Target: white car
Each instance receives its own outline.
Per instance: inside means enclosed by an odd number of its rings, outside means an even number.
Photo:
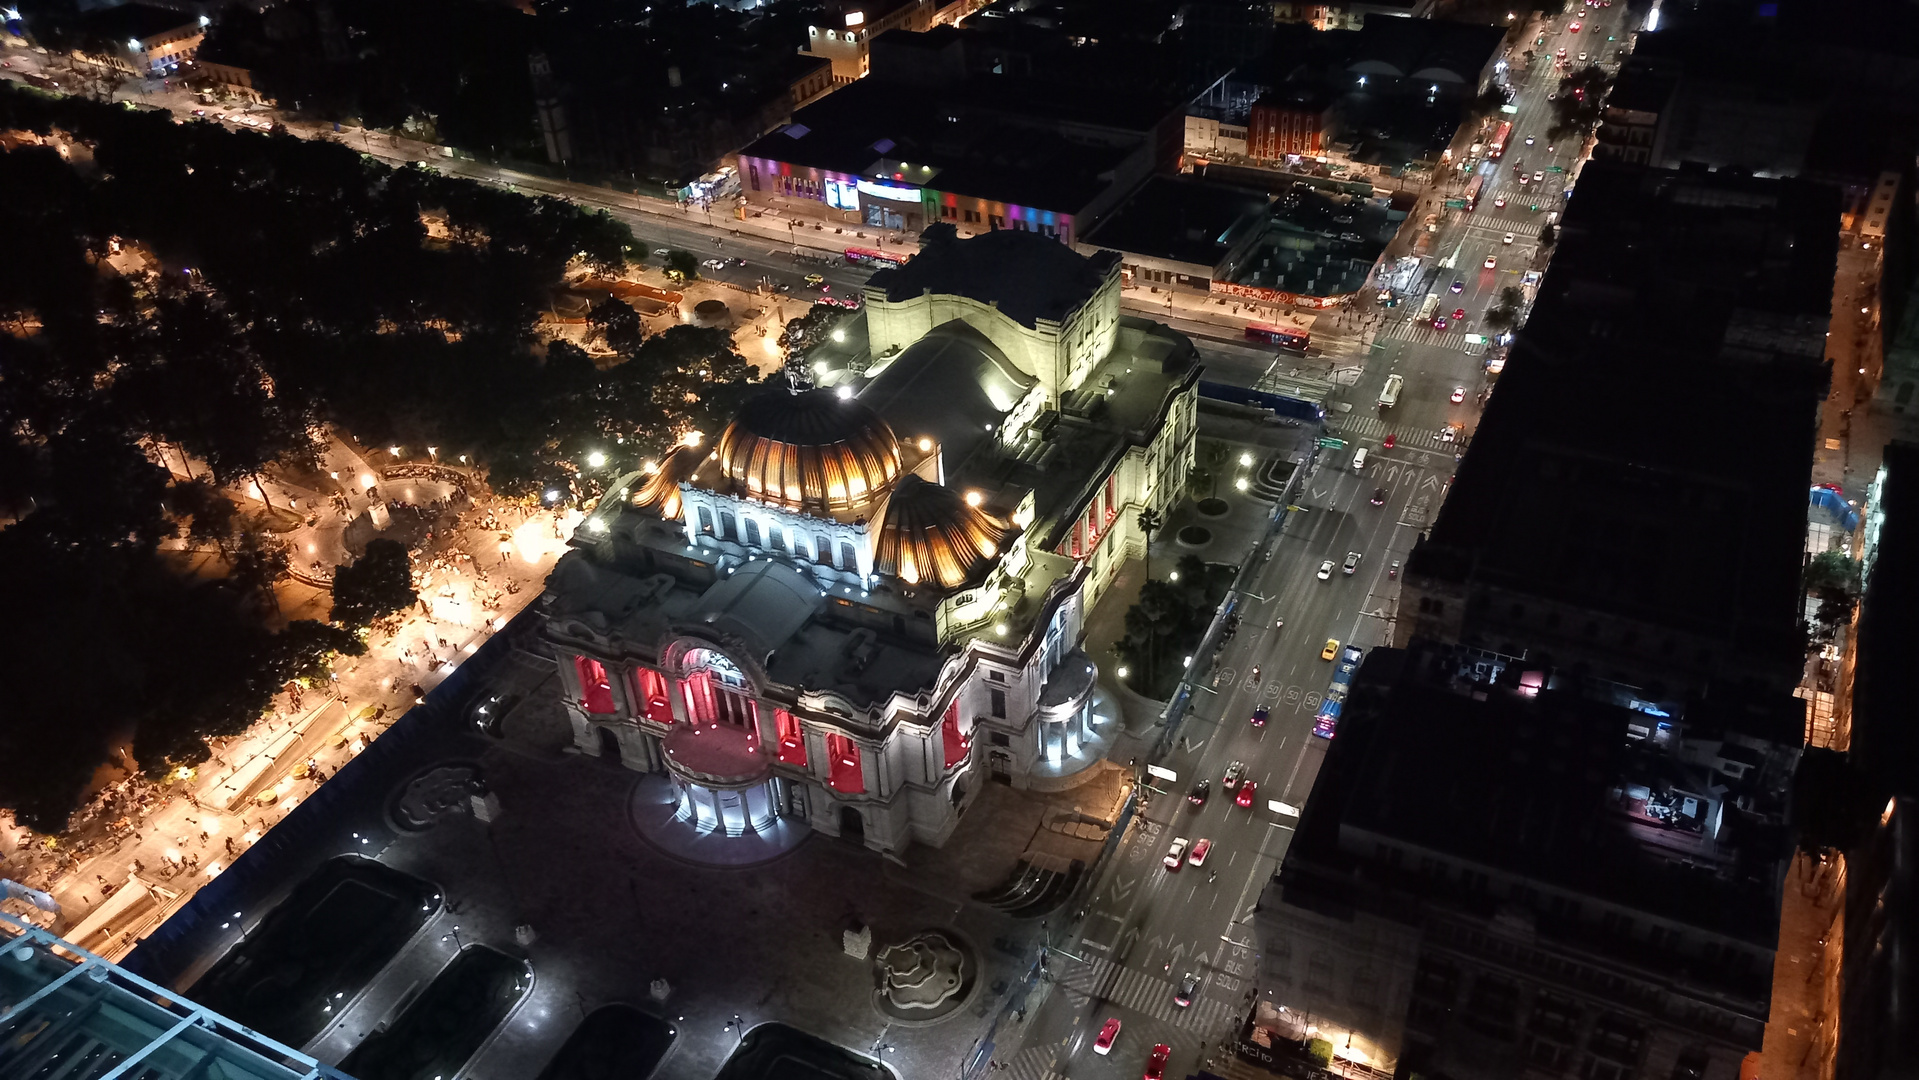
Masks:
[[[1182,837],[1176,837],[1173,841],[1168,853],[1163,860],[1163,864],[1168,871],[1178,871],[1184,863],[1189,844],[1188,838]]]
[[[1531,136],[1527,136],[1525,139],[1525,145],[1530,146],[1534,145],[1535,141],[1535,137]]]
[[[1351,575],[1355,573],[1361,561],[1361,555],[1357,552],[1349,552],[1344,561],[1342,569],[1344,574]]]
[[[1503,235],[1502,243],[1506,245],[1510,245],[1514,243],[1515,239],[1515,234],[1509,232]]]
[[[1496,268],[1496,256],[1488,255],[1483,264],[1484,268],[1490,270]]]
[[[1332,575],[1335,565],[1333,561],[1329,559],[1322,562],[1317,572],[1316,576],[1320,581],[1329,580]]]

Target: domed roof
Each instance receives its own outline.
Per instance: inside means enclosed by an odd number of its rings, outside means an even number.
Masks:
[[[721,435],[718,452],[724,475],[744,487],[746,493],[796,510],[845,511],[865,506],[882,494],[902,472],[901,454],[894,432],[875,412],[855,400],[841,400],[830,390],[815,390],[795,395],[775,391],[750,400]]]
[[[949,588],[964,585],[995,559],[1014,530],[967,503],[958,492],[910,474],[903,478],[888,501],[875,553],[875,572],[897,577],[910,584],[924,583]]]
[[[656,511],[662,519],[677,519],[680,513],[681,503],[679,485],[696,471],[702,460],[702,454],[695,448],[681,446],[669,452],[656,472],[646,479],[631,498],[631,505],[638,509]]]

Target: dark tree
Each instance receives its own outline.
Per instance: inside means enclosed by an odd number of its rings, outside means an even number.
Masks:
[[[680,249],[672,249],[664,256],[662,265],[668,275],[687,281],[697,280],[699,276],[699,260],[694,254]]]
[[[338,567],[334,576],[331,621],[336,625],[357,630],[370,626],[374,621],[403,610],[419,600],[412,579],[408,551],[401,543],[387,539],[374,539],[368,543],[366,552],[352,564]]]

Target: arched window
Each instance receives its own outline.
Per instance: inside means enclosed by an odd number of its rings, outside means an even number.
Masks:
[[[581,702],[586,712],[599,715],[610,714],[616,711],[606,670],[599,661],[585,656],[576,656],[574,661],[581,687]]]
[[[826,747],[829,759],[829,785],[837,791],[850,794],[864,793],[865,789],[859,748],[850,737],[839,733],[829,733],[826,737]]]
[[[970,749],[970,741],[961,733],[959,704],[957,699],[947,710],[940,726],[943,754],[943,768],[950,769],[965,759]]]
[[[775,714],[778,742],[778,759],[781,763],[801,767],[808,765],[803,726],[787,709],[776,709]]]
[[[645,668],[637,668],[635,672],[636,696],[642,713],[646,719],[665,724],[673,724],[674,718],[669,698],[667,680],[661,672]]]

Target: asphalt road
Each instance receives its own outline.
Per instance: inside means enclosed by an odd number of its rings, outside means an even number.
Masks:
[[[1240,631],[1220,656],[1217,692],[1202,691],[1167,762],[1179,780],[1163,782],[1095,888],[1079,938],[1048,959],[1054,989],[1029,1027],[1023,1047],[997,1053],[1015,1080],[1124,1080],[1137,1076],[1156,1042],[1174,1047],[1166,1075],[1189,1075],[1233,1033],[1249,1006],[1256,966],[1250,909],[1284,854],[1319,767],[1328,744],[1310,732],[1335,664],[1319,658],[1328,638],[1369,648],[1387,641],[1397,601],[1397,579],[1389,572],[1435,515],[1455,466],[1458,444],[1440,441],[1438,428],[1457,423],[1468,438],[1493,379],[1483,369],[1483,349],[1458,330],[1413,329],[1399,316],[1386,319],[1361,354],[1362,373],[1328,423],[1349,445],[1323,454],[1253,591],[1264,598],[1245,607]],[[1442,258],[1457,251],[1455,306],[1469,310],[1468,333],[1502,289],[1536,266],[1539,229],[1576,167],[1574,143],[1545,152],[1558,78],[1550,57],[1563,43],[1572,56],[1613,34],[1622,40],[1604,45],[1608,58],[1623,45],[1624,5],[1584,15],[1581,33],[1567,31],[1568,15],[1553,19],[1545,38],[1530,69],[1516,70],[1515,132],[1497,185],[1489,185],[1477,213],[1445,215],[1433,252]],[[1161,862],[1175,836],[1214,841],[1205,866],[1168,871]],[[1242,761],[1259,789],[1252,808],[1240,808],[1220,784],[1230,762]],[[1121,1020],[1121,1033],[1109,1056],[1094,1054],[1094,1038],[1109,1017]],[[1521,160],[1530,172],[1560,164],[1543,188],[1511,182]],[[1375,403],[1388,375],[1405,380],[1396,407],[1381,410]],[[1188,972],[1199,979],[1199,994],[1190,1007],[1174,1003],[1176,986]],[[1194,780],[1212,781],[1206,805],[1194,808],[1184,796]],[[1338,566],[1354,550],[1363,557],[1356,574],[1344,576]],[[1260,702],[1270,708],[1267,725],[1255,729],[1248,720]],[[1353,451],[1363,445],[1370,454],[1363,475],[1352,470]],[[1329,581],[1316,578],[1322,560],[1336,564]],[[1380,488],[1385,504],[1370,504]]]

